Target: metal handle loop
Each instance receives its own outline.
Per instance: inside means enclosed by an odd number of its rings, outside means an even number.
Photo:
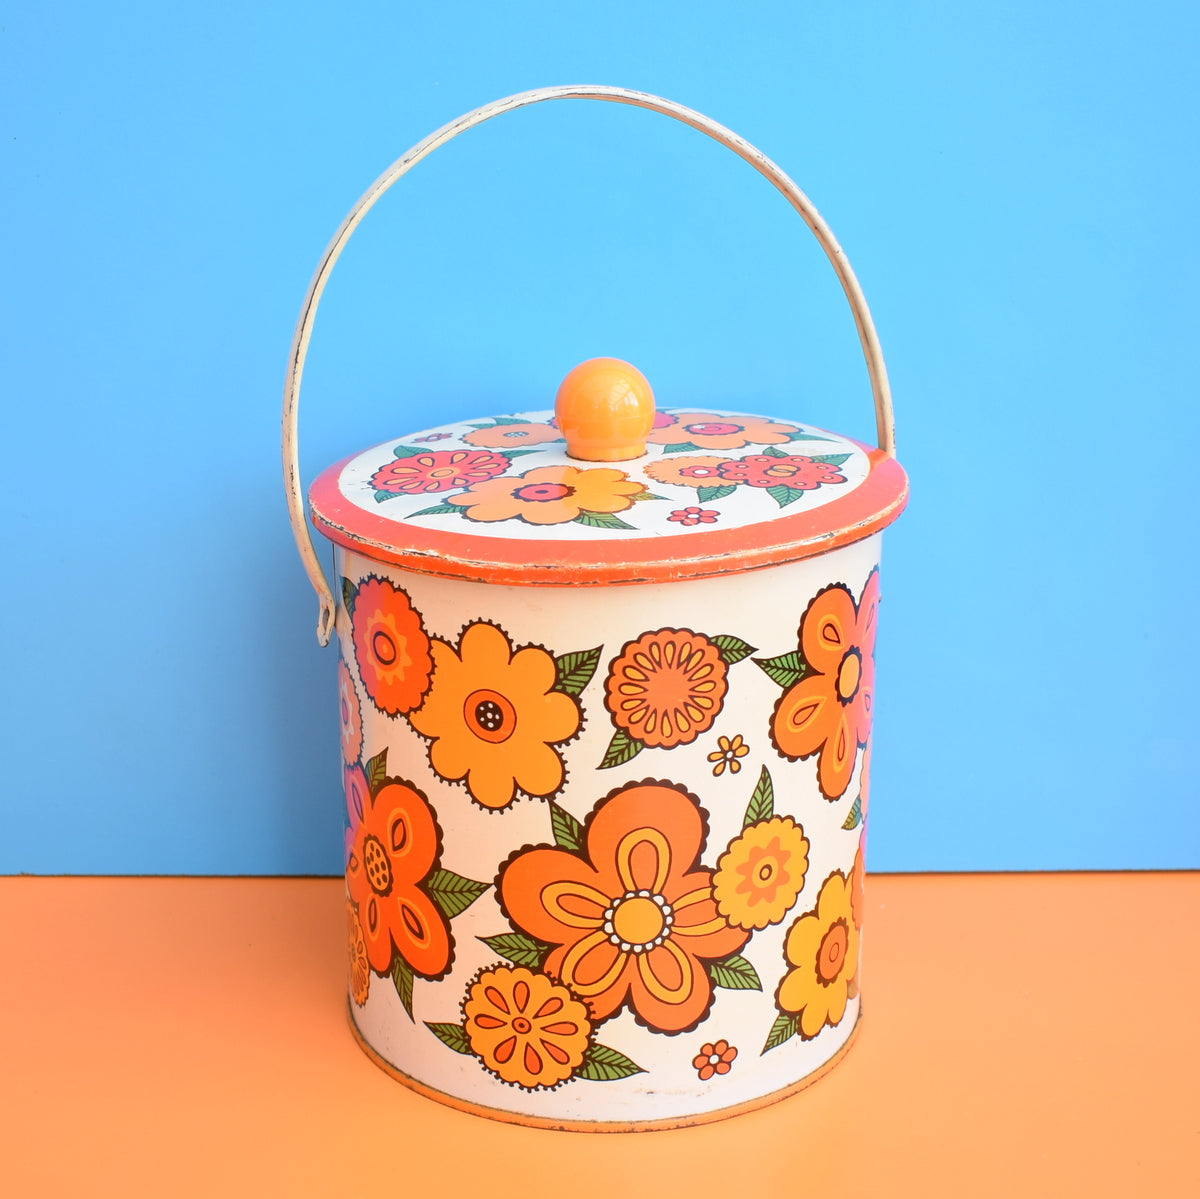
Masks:
[[[282,440],[283,471],[289,514],[299,553],[321,605],[316,633],[321,646],[328,643],[334,626],[335,601],[316,554],[308,528],[299,479],[297,433],[299,393],[304,364],[319,302],[332,269],[354,230],[383,194],[414,166],[439,147],[465,131],[503,113],[545,101],[559,99],[590,99],[628,104],[670,116],[718,141],[740,157],[777,187],[808,226],[826,254],[842,286],[856,324],[872,388],[879,447],[894,456],[894,426],[890,390],[878,338],[861,288],[839,244],[809,199],[777,165],[737,134],[692,109],[650,94],[606,86],[578,85],[537,89],[509,96],[478,108],[441,127],[411,148],[380,175],[351,209],[327,247],[309,285],[293,337],[283,395]]]

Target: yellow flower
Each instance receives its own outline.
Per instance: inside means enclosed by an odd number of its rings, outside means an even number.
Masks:
[[[731,774],[739,773],[741,766],[739,759],[749,753],[749,748],[740,734],[731,739],[724,736],[718,737],[718,749],[707,756],[707,760],[716,764],[713,769],[713,777],[719,777],[724,771],[728,767]]]
[[[798,919],[788,932],[784,947],[785,959],[791,968],[780,984],[776,997],[779,1009],[799,1016],[799,1032],[803,1039],[812,1039],[826,1026],[836,1026],[843,1018],[848,1000],[854,992],[858,969],[859,932],[853,921],[850,881],[839,871],[835,871],[825,881],[819,894],[816,908]]]
[[[748,827],[734,840],[718,860],[713,882],[718,911],[733,924],[745,929],[761,929],[781,921],[795,902],[802,888],[808,864],[809,843],[802,828],[790,817],[776,816]]]
[[[613,468],[581,468],[553,465],[533,469],[520,476],[491,479],[472,486],[462,493],[448,498],[449,504],[466,509],[465,515],[475,521],[492,522],[518,518],[535,525],[550,525],[574,521],[582,512],[617,513],[631,508],[635,497],[647,490],[643,484],[630,480],[624,472]]]
[[[482,972],[471,985],[464,1005],[465,1029],[471,1048],[486,1067],[505,1081],[527,1089],[552,1088],[569,1079],[583,1061],[592,1029],[586,1007],[565,987],[524,967],[499,966]]]

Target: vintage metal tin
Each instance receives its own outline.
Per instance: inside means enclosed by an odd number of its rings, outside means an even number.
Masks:
[[[892,454],[886,376],[862,298],[838,249],[836,263],[864,341],[884,449],[874,449],[800,421],[666,403],[653,417],[643,452],[616,462],[573,458],[553,413],[542,410],[451,424],[391,440],[327,469],[310,489],[311,519],[335,547],[336,601],[323,600],[322,632],[337,628],[352,1028],[370,1056],[401,1081],[445,1103],[505,1120],[557,1128],[617,1130],[699,1123],[774,1101],[807,1084],[844,1051],[859,1019],[863,868],[879,588],[880,531],[903,510],[908,482]],[[400,161],[411,165],[447,136],[520,103],[567,97],[623,100],[682,118],[740,152],[797,204],[795,184],[728,131],[670,102],[613,89],[571,87],[516,96],[445,127]],[[285,471],[296,521],[294,412],[307,337],[323,280],[378,183],[332,243],[302,314],[285,397]],[[310,563],[307,529],[296,535]]]

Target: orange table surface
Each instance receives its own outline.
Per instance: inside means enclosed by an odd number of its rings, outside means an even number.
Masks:
[[[0,878],[0,1195],[261,1195],[590,1198],[699,1196],[762,1199],[789,1196],[1192,1196],[1200,1193],[1200,873],[870,877],[864,930],[863,1027],[846,1060],[812,1087],[772,1107],[711,1125],[650,1133],[601,1135],[520,1128],[457,1112],[407,1091],[370,1063],[351,1038],[345,1014],[343,885],[337,880]]]

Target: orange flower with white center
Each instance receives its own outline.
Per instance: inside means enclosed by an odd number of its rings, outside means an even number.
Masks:
[[[802,888],[808,865],[809,842],[802,828],[789,816],[775,816],[746,828],[741,835],[733,840],[718,860],[713,883],[718,910],[733,924],[746,929],[761,929],[781,921],[794,904]]]
[[[833,872],[822,885],[815,909],[799,918],[787,932],[783,953],[790,969],[781,982],[776,995],[776,1002],[782,1011],[799,1016],[798,1029],[804,1039],[812,1039],[826,1026],[836,1026],[843,1017],[858,973],[859,931],[853,920],[849,879],[840,872]]]
[[[751,751],[740,734],[730,738],[723,736],[718,737],[718,749],[708,754],[706,759],[710,762],[716,763],[712,772],[714,777],[718,777],[728,768],[731,774],[739,773],[741,766],[740,758],[745,756]]]
[[[796,425],[780,423],[756,416],[689,412],[675,415],[673,423],[652,429],[646,440],[651,443],[663,445],[690,443],[703,449],[714,450],[738,449],[750,444],[771,445],[789,442],[792,434],[799,431]]]
[[[627,510],[646,489],[642,483],[629,480],[625,472],[612,468],[582,468],[552,465],[536,468],[516,477],[496,478],[474,485],[461,494],[449,497],[446,503],[463,508],[468,519],[483,522],[493,522],[517,518],[534,525],[553,525],[575,520],[584,512],[613,514]]]
[[[715,1042],[702,1045],[699,1053],[693,1058],[692,1063],[701,1081],[707,1081],[715,1075],[723,1075],[728,1073],[738,1053],[737,1049],[730,1046],[727,1040],[722,1039]]]
[[[354,596],[351,623],[355,659],[367,694],[379,709],[390,716],[406,713],[419,706],[430,684],[432,668],[429,643],[421,618],[404,591],[383,578],[370,576],[359,585]]]
[[[344,660],[339,659],[338,668],[338,709],[343,759],[347,764],[356,762],[362,749],[363,734],[360,705],[352,676]]]
[[[448,923],[421,885],[435,868],[440,854],[440,832],[426,798],[408,783],[390,779],[368,801],[356,831],[346,868],[346,883],[351,901],[356,905],[371,968],[381,976],[390,973],[397,952],[417,974],[427,978],[441,978],[448,969],[453,955]]]
[[[715,456],[672,456],[650,461],[645,467],[646,475],[657,482],[672,485],[688,486],[697,489],[713,486],[721,486],[724,482],[719,473],[719,468],[727,459]]]
[[[704,635],[685,629],[665,629],[647,633],[627,644],[612,663],[606,683],[605,702],[615,725],[646,746],[667,748],[690,743],[711,726],[722,707],[727,687],[727,666],[717,646]]]
[[[516,423],[512,422],[474,430],[463,435],[463,441],[471,445],[493,449],[501,449],[540,444],[562,439],[562,434],[557,428],[543,422]]]
[[[871,727],[875,670],[874,657],[879,599],[879,575],[875,569],[866,582],[860,601],[856,604],[849,589],[842,584],[829,585],[810,602],[799,628],[800,651],[808,671],[784,693],[775,708],[770,728],[772,741],[780,754],[794,761],[818,753],[818,784],[823,795],[832,802],[845,793],[853,773],[857,749],[867,744]]]
[[[500,809],[511,803],[519,791],[544,799],[558,792],[565,779],[565,764],[557,748],[577,735],[583,718],[578,700],[556,689],[557,668],[553,657],[542,647],[530,646],[515,650],[505,633],[495,625],[479,622],[465,628],[457,649],[435,638],[431,649],[436,669],[434,685],[420,710],[409,717],[414,730],[432,740],[429,752],[432,769],[445,781],[464,781],[470,795],[485,808]]]
[[[346,905],[349,960],[349,987],[351,996],[356,1004],[361,1007],[365,1004],[369,994],[370,972],[363,932],[353,905],[348,900]]]
[[[472,1050],[488,1069],[506,1082],[531,1090],[552,1088],[569,1079],[582,1062],[588,1047],[591,1028],[586,1007],[565,987],[524,967],[498,966],[481,972],[470,986],[464,1006],[465,1030]]]
[[[712,1004],[713,986],[703,963],[722,959],[740,950],[750,934],[732,926],[717,910],[712,887],[712,871],[698,866],[706,838],[705,819],[694,797],[672,784],[649,781],[619,789],[598,805],[586,823],[584,847],[580,854],[545,846],[520,851],[502,869],[497,887],[503,909],[517,928],[552,946],[543,969],[586,1003],[594,1021],[604,1020],[626,1005],[647,1028],[671,1034],[692,1029],[703,1019]]]

